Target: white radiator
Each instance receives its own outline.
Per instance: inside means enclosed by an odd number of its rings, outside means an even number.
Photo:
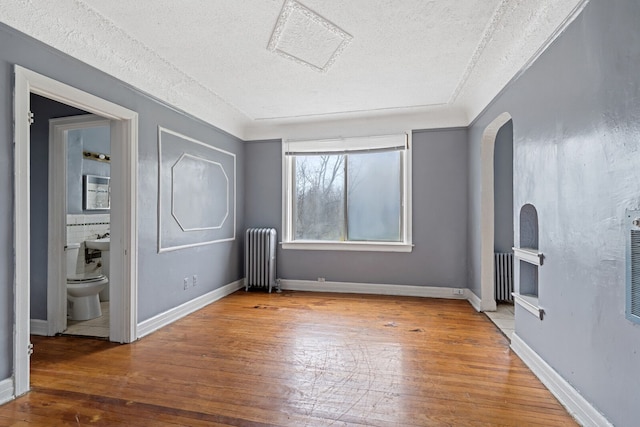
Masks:
[[[513,301],[512,292],[514,291],[513,266],[513,253],[494,253],[495,273],[494,279],[495,287],[495,297],[496,301],[502,301],[511,302]]]
[[[277,233],[275,228],[250,228],[246,230],[245,239],[245,291],[251,287],[268,288],[269,293],[276,284],[276,261]]]

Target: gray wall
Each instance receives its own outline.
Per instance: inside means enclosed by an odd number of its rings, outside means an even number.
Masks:
[[[501,127],[496,136],[494,152],[494,252],[507,253],[512,252],[514,231],[514,226],[513,217],[514,213],[513,206],[513,122],[509,121]]]
[[[463,129],[419,131],[413,132],[413,241],[415,245],[413,253],[396,253],[280,250],[278,254],[278,276],[285,279],[312,280],[323,277],[328,281],[452,287],[465,287],[467,197],[467,132]],[[280,234],[282,217],[281,189],[281,147],[279,141],[246,143],[247,187],[245,205],[247,226],[275,226]]]
[[[516,333],[616,426],[635,426],[640,418],[638,395],[640,388],[640,326],[625,319],[625,209],[638,209],[640,205],[640,154],[637,143],[640,139],[640,37],[640,3],[636,0],[593,0],[551,47],[481,115],[470,131],[472,183],[479,168],[478,148],[482,131],[492,120],[505,111],[512,115],[514,135],[514,195],[516,230],[515,240],[519,241],[517,220],[521,206],[529,202],[536,207],[539,217],[539,247],[545,256],[544,265],[539,268],[539,302],[547,314],[543,321],[516,307]],[[470,229],[478,229],[478,216],[469,215]],[[470,253],[475,264],[479,255]]]
[[[0,212],[0,280],[4,285],[0,287],[0,379],[10,378],[12,369],[13,291],[14,266],[13,261],[13,164],[12,139],[13,64],[17,64],[126,107],[139,113],[139,197],[138,201],[139,275],[138,280],[139,322],[147,319],[242,277],[242,244],[240,238],[233,241],[159,254],[157,250],[158,130],[159,125],[236,154],[238,165],[238,178],[237,235],[241,235],[244,221],[242,201],[244,197],[244,149],[241,141],[213,127],[163,104],[95,69],[69,57],[4,25],[0,25],[0,99]],[[198,274],[198,285],[183,291],[183,277]]]

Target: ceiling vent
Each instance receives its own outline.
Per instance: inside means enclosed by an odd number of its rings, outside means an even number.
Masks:
[[[286,0],[283,7],[268,45],[267,49],[279,55],[320,72],[325,72],[329,69],[351,41],[352,36],[321,16],[294,0]]]

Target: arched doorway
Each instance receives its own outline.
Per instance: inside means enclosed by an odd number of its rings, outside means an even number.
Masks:
[[[494,283],[494,255],[497,240],[501,246],[507,245],[510,235],[511,245],[513,241],[513,201],[512,186],[513,178],[511,174],[511,185],[496,185],[496,176],[501,180],[500,184],[510,184],[504,181],[508,180],[507,165],[513,166],[513,157],[511,153],[510,164],[507,154],[507,159],[503,158],[503,151],[496,157],[496,143],[499,132],[512,120],[511,114],[505,112],[500,115],[487,126],[483,133],[481,143],[481,195],[480,199],[481,231],[481,257],[480,261],[481,277],[480,311],[496,311],[496,305]],[[511,127],[511,132],[506,132],[499,143],[499,148],[506,148],[513,147],[513,133]],[[501,223],[500,227],[511,227],[510,234],[501,228],[496,236],[496,218],[503,223],[508,216],[510,220],[505,225]],[[505,196],[511,190],[511,198]],[[496,190],[500,193],[496,199]],[[499,169],[495,169],[499,161]]]

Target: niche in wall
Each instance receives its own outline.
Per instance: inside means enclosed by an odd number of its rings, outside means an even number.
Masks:
[[[538,240],[538,217],[537,212],[534,206],[530,204],[526,204],[521,208],[520,215],[520,249],[528,249],[537,252],[539,243]],[[538,266],[531,263],[525,260],[520,260],[520,294],[538,297]]]
[[[236,159],[234,154],[217,148],[173,131],[159,127],[159,180],[158,211],[158,251],[162,252],[203,245],[235,239],[236,205]]]
[[[514,254],[518,262],[518,273],[516,286],[515,301],[517,303],[533,314],[537,316],[542,320],[545,311],[538,306],[538,295],[539,291],[538,280],[538,270],[543,262],[543,254],[539,252],[539,235],[538,216],[537,211],[533,205],[529,204],[525,204],[521,209],[519,219],[520,242],[520,247],[514,247]]]
[[[533,205],[529,204],[526,204],[521,208],[519,221],[520,221],[520,248],[538,249],[539,245],[538,218],[537,211]]]

